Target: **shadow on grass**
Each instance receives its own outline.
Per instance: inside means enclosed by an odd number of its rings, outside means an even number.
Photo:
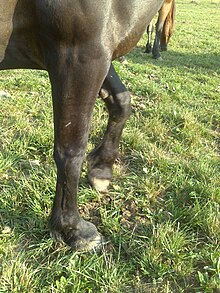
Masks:
[[[191,68],[200,68],[204,70],[209,70],[215,72],[219,74],[220,72],[220,56],[217,52],[197,54],[189,53],[182,53],[176,52],[171,49],[166,52],[160,52],[163,59],[162,61],[153,59],[152,54],[148,54],[144,53],[144,49],[141,47],[136,47],[131,53],[126,56],[126,58],[131,60],[134,63],[138,63],[143,65],[146,64],[153,64],[160,67],[173,67],[180,68],[184,67]]]

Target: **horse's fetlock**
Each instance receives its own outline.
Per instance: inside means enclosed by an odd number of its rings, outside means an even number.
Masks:
[[[71,214],[66,211],[64,211],[62,216],[61,219],[61,224],[62,230],[69,231],[75,229],[76,229],[77,226],[80,221],[80,216],[75,214]]]

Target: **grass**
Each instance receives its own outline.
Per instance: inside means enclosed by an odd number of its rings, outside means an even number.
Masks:
[[[99,194],[90,188],[86,179],[86,164],[84,164],[79,188],[79,200],[81,212],[85,218],[97,223],[102,234],[110,241],[105,250],[99,254],[81,254],[72,252],[67,246],[57,247],[50,238],[47,224],[55,189],[56,172],[52,154],[53,150],[53,138],[52,109],[49,84],[47,74],[39,71],[1,71],[0,78],[1,101],[0,124],[0,260],[0,292],[125,292],[129,293],[168,292],[220,292],[219,213],[220,195],[220,136],[220,93],[219,74],[220,62],[219,51],[220,45],[219,36],[219,1],[200,0],[195,2],[177,0],[176,30],[171,40],[168,52],[162,53],[163,62],[156,61],[143,53],[146,35],[122,63],[115,61],[115,68],[132,94],[132,115],[125,128],[120,149],[120,156],[115,165],[113,181],[108,194],[104,196]],[[94,112],[88,151],[94,147],[105,128],[107,116],[102,103],[98,100]]]

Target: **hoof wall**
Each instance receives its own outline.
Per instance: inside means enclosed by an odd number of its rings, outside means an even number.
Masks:
[[[95,238],[89,241],[86,241],[83,239],[73,243],[73,245],[72,246],[70,242],[71,249],[72,248],[78,252],[97,252],[101,250],[102,246],[103,242],[104,244],[104,239],[101,234],[98,234]]]
[[[90,183],[93,188],[97,191],[101,193],[107,193],[109,184],[110,184],[110,180],[106,179],[100,179],[95,177],[93,178],[89,178]]]

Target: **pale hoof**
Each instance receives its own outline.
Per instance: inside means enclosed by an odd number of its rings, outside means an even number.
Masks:
[[[103,241],[103,238],[101,234],[98,234],[95,238],[89,241],[89,242],[84,240],[84,239],[76,241],[74,244],[74,247],[71,247],[75,250],[79,252],[86,252],[99,251],[101,249]]]
[[[106,179],[101,179],[94,177],[93,178],[89,178],[90,183],[93,188],[97,191],[101,193],[107,193],[109,184],[110,184],[110,180]]]

